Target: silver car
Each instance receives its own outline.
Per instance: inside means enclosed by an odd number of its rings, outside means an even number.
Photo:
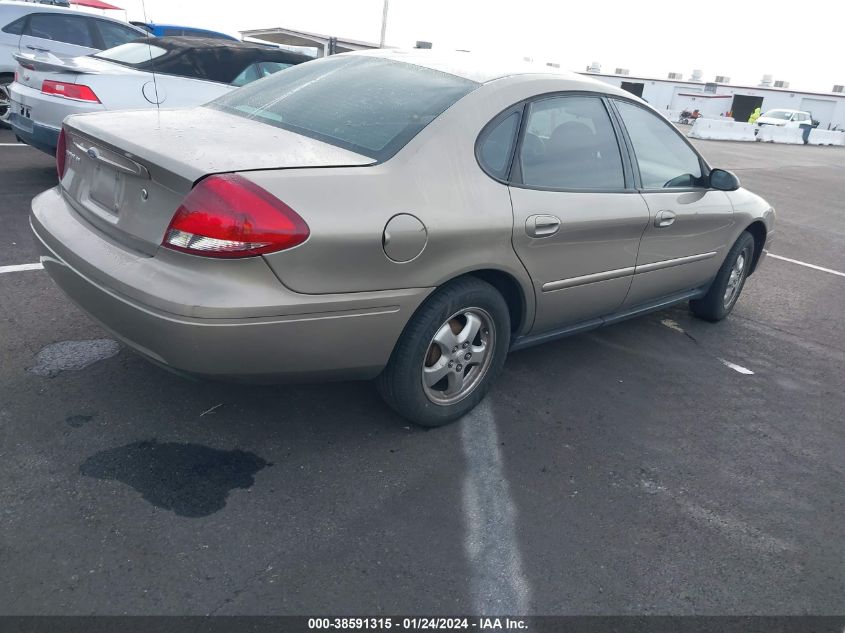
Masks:
[[[509,352],[687,301],[696,315],[715,322],[731,313],[749,275],[760,265],[772,236],[774,211],[762,198],[742,188],[733,173],[711,168],[666,119],[631,94],[578,75],[477,60],[473,55],[378,51],[346,54],[309,62],[237,90],[203,107],[179,111],[108,113],[70,117],[65,122],[58,159],[60,185],[33,200],[31,222],[48,272],[73,300],[135,351],[171,370],[213,377],[261,380],[374,379],[387,402],[405,417],[429,427],[448,423],[474,408],[499,374]]]
[[[10,87],[12,129],[20,140],[50,154],[55,153],[62,121],[69,115],[110,110],[188,107],[201,105],[250,82],[311,59],[303,55],[265,46],[221,39],[174,36],[133,41],[86,57],[64,58],[52,55],[14,54],[20,68],[16,80]]]
[[[8,89],[13,81],[17,63],[12,56],[18,53],[50,53],[62,56],[76,56],[85,55],[116,46],[148,35],[146,31],[120,21],[93,15],[72,9],[29,2],[18,2],[7,0],[0,0],[0,126],[8,126],[10,110]]]

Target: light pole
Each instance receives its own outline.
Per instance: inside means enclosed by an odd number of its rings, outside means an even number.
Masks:
[[[389,4],[389,0],[384,0],[383,7],[383,11],[381,31],[380,42],[380,48],[384,48],[385,44],[387,23],[388,10]]]

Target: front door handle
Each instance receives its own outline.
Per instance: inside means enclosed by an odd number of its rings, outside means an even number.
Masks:
[[[657,228],[664,228],[672,225],[676,219],[676,215],[674,212],[667,210],[660,210],[656,215],[654,222],[654,226]]]
[[[532,215],[526,221],[525,229],[527,234],[531,237],[538,238],[551,236],[557,233],[560,228],[561,222],[558,217],[551,215]]]

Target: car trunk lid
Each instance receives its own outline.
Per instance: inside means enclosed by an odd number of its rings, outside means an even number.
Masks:
[[[82,216],[114,239],[139,251],[152,255],[159,247],[169,224],[181,201],[197,181],[210,174],[270,169],[357,166],[372,164],[373,159],[326,143],[271,126],[202,107],[193,109],[110,112],[70,117],[66,121],[67,169],[61,184],[66,196]]]

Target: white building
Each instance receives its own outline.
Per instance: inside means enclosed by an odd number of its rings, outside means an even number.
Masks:
[[[675,78],[661,79],[631,77],[622,69],[616,69],[622,73],[602,74],[595,63],[585,74],[626,90],[640,96],[653,106],[665,112],[698,109],[704,116],[713,117],[731,115],[736,121],[746,121],[756,107],[760,107],[762,112],[777,108],[793,109],[811,112],[821,129],[845,129],[845,95],[842,91],[842,86],[836,86],[837,92],[817,93],[790,90],[787,82],[772,82],[770,76],[764,77],[762,83],[771,84],[754,87],[730,85],[727,77],[717,77],[722,82],[684,81],[674,73]],[[700,78],[700,71],[695,71],[693,78]]]

